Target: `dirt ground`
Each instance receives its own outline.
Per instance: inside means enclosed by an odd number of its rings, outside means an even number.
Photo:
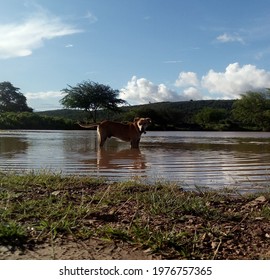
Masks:
[[[7,246],[0,246],[0,260],[51,260],[55,259],[68,260],[147,260],[160,259],[160,257],[152,254],[149,250],[144,250],[141,248],[132,246],[129,244],[121,242],[107,241],[95,238],[92,238],[87,241],[80,241],[76,242],[71,240],[63,242],[59,239],[52,244],[45,243],[36,246],[32,249],[13,249]]]
[[[18,178],[14,178],[8,187],[15,185],[14,192],[9,191],[2,194],[2,222],[7,219],[0,233],[0,260],[50,260],[54,259],[63,260],[140,260],[163,259],[212,259],[223,260],[228,259],[241,260],[254,259],[258,260],[270,258],[270,192],[250,196],[226,194],[215,192],[186,192],[173,185],[156,185],[152,186],[131,184],[96,184],[79,180],[68,181],[54,177],[42,178],[38,181],[33,183],[33,178],[26,178],[22,190],[18,189]],[[43,181],[50,185],[44,188]],[[4,180],[2,186],[8,185]],[[24,231],[20,232],[22,223]]]

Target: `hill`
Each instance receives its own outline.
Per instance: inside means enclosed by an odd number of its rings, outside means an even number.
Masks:
[[[116,113],[103,110],[98,112],[98,120],[109,119],[119,121],[132,121],[137,116],[152,118],[154,125],[149,129],[158,130],[199,130],[204,129],[217,130],[232,129],[233,127],[229,121],[230,115],[234,101],[235,100],[204,100],[194,101],[190,101],[168,102],[152,103],[141,105],[121,107],[121,112]],[[92,121],[89,113],[81,110],[75,110],[63,109],[61,110],[56,110],[40,112],[38,114],[42,116],[57,117],[69,119],[75,122],[79,120],[87,121],[91,122]]]

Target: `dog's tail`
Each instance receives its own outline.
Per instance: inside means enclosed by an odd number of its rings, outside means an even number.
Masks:
[[[93,128],[98,126],[99,124],[99,123],[85,124],[83,124],[79,122],[76,123],[81,127],[86,128]]]

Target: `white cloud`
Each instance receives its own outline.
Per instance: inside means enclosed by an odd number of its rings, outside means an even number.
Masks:
[[[184,61],[180,60],[167,60],[162,63],[168,64],[172,64],[181,63]]]
[[[127,83],[126,87],[122,88],[120,92],[120,98],[126,100],[132,104],[140,104],[152,102],[170,101],[174,101],[179,99],[177,92],[169,89],[163,84],[156,85],[150,81],[144,78],[138,78],[134,75],[128,83]]]
[[[25,94],[26,98],[30,100],[31,99],[41,99],[54,98],[58,98],[63,97],[63,95],[61,91],[46,91],[48,92],[43,92],[27,93]]]
[[[232,34],[234,35],[225,33],[221,35],[220,35],[216,38],[219,42],[223,43],[234,42],[238,42],[243,44],[245,43],[243,38],[241,37],[237,34]]]
[[[175,85],[183,90],[182,96],[187,98],[196,99],[207,99],[211,98],[230,99],[239,98],[240,95],[248,91],[265,89],[270,87],[270,73],[263,69],[259,69],[254,65],[246,65],[240,66],[239,63],[232,63],[227,66],[224,72],[217,72],[211,69],[208,73],[200,78],[198,78],[196,73],[192,72],[180,72],[178,78],[175,82]]]
[[[240,66],[239,63],[228,64],[224,72],[218,72],[211,70],[205,75],[200,78],[195,72],[181,72],[174,84],[178,86],[178,91],[173,90],[164,84],[155,84],[145,78],[138,78],[134,75],[130,80],[125,87],[121,89],[119,97],[134,105],[166,101],[196,100],[209,99],[230,99],[239,98],[239,95],[251,90],[258,90],[266,88],[270,88],[270,73],[263,69],[259,69],[254,65],[246,65]],[[46,92],[29,92],[25,94],[28,105],[38,111],[57,109],[63,108],[59,102],[63,95],[60,91],[48,91]]]
[[[93,23],[97,22],[98,18],[93,14],[89,11],[88,11],[84,17],[85,19],[89,20],[90,23]]]
[[[185,89],[184,88],[183,95],[183,96],[190,100],[190,99],[199,100],[204,99],[204,98],[199,89],[195,87],[190,87]]]
[[[82,31],[68,24],[63,23],[61,19],[57,17],[50,15],[43,11],[36,14],[23,22],[17,23],[4,24],[0,25],[0,59],[5,59],[15,57],[19,57],[31,55],[34,50],[43,46],[45,40],[50,40],[55,38],[69,35],[77,33]]]
[[[197,74],[193,72],[180,72],[179,76],[175,83],[176,86],[178,87],[193,86],[197,86],[199,85],[199,81],[197,77]]]
[[[63,94],[59,91],[49,91],[45,92],[29,92],[24,95],[27,99],[27,104],[31,107],[36,111],[53,110],[62,108],[62,106],[59,102],[62,97],[63,99]]]
[[[244,93],[251,90],[261,89],[270,87],[270,72],[268,72],[263,69],[258,69],[256,66],[248,64],[241,67],[238,63],[233,63],[228,65],[224,72],[215,72],[214,70],[210,70],[207,75],[202,77],[201,83],[202,87],[206,89],[211,93],[218,93],[222,94],[222,98],[235,98],[239,97],[239,94]]]

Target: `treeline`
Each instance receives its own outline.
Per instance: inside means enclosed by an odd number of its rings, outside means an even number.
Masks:
[[[197,101],[175,102],[170,103],[170,102],[150,104],[123,109],[123,118],[131,119],[134,116],[146,116],[152,118],[154,123],[151,129],[164,130],[208,130],[231,131],[251,130],[254,131],[270,131],[270,89],[259,92],[249,92],[242,94],[240,99],[234,100],[205,100]]]
[[[58,130],[65,129],[76,129],[77,127],[73,120],[60,117],[46,116],[42,116],[37,113],[25,112],[5,112],[0,114],[0,129],[33,129],[37,130],[48,129],[46,130],[54,129]]]
[[[270,131],[270,102],[269,93],[248,92],[237,100],[208,100],[194,101],[172,102],[165,102],[141,105],[137,106],[122,106],[118,112],[114,112],[110,110],[97,110],[97,121],[108,119],[123,122],[132,121],[136,116],[145,117],[149,117],[154,121],[149,130],[208,130],[231,131],[251,130],[256,131]],[[76,123],[80,121],[93,123],[92,115],[82,110],[63,109],[36,113],[32,112],[6,112],[0,113],[0,129],[81,129]]]
[[[108,86],[90,81],[86,81],[73,86],[69,86],[61,91],[67,95],[59,101],[66,109],[36,113],[27,105],[26,98],[20,91],[20,89],[15,87],[9,82],[4,82],[0,83],[0,129],[81,129],[77,123],[79,121],[90,122],[96,122],[106,119],[124,122],[132,121],[136,117],[150,117],[154,123],[149,127],[149,130],[241,130],[270,131],[270,88],[256,92],[249,92],[242,94],[240,99],[234,100],[209,100],[153,103],[137,106],[121,106],[128,103],[118,98],[119,90],[114,90]]]
[[[99,110],[97,113],[97,117],[98,121],[108,119],[123,122],[132,121],[136,116],[145,117],[149,117],[153,120],[153,124],[148,130],[200,130],[204,129],[217,130],[224,130],[233,129],[233,125],[230,123],[229,118],[230,113],[234,100],[202,100],[200,101],[166,102],[148,104],[142,105],[121,107],[119,112],[115,112],[107,110]],[[90,114],[82,110],[74,110],[65,109],[61,110],[56,110],[37,113],[42,116],[59,117],[71,120],[75,122],[79,120],[85,122],[93,122]]]
[[[203,100],[199,101],[168,102],[149,104],[141,106],[137,106],[130,108],[124,108],[128,111],[123,112],[123,116],[130,119],[135,116],[150,117],[153,121],[152,129],[159,130],[224,130],[237,129],[238,127],[230,121],[230,115],[234,101],[235,100]]]

